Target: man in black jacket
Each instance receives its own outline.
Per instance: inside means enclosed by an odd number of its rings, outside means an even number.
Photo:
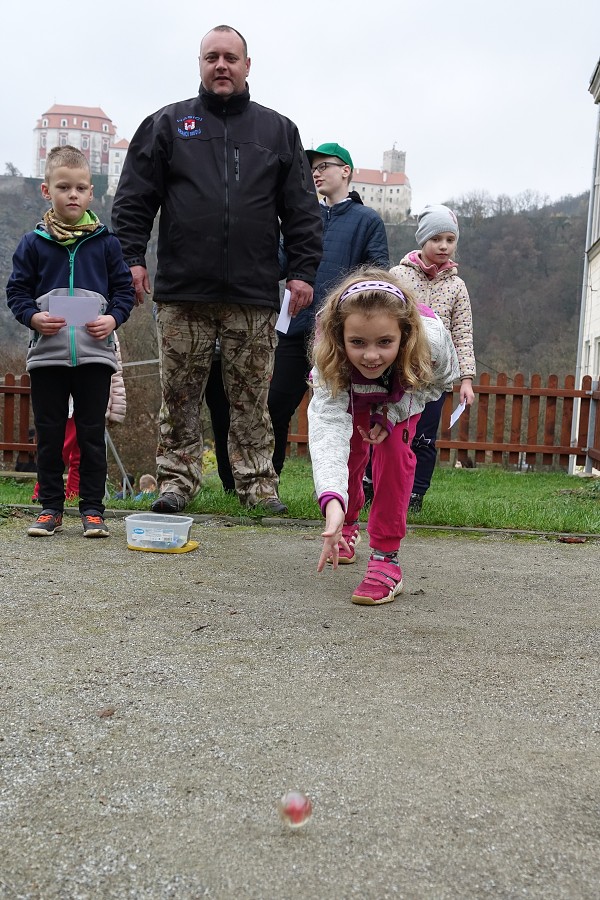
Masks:
[[[279,306],[279,239],[282,232],[287,252],[291,315],[311,304],[314,279],[321,254],[321,219],[309,166],[296,126],[284,116],[250,101],[246,79],[251,65],[243,35],[224,24],[205,34],[200,47],[200,95],[165,107],[142,121],[130,145],[113,206],[113,225],[131,269],[138,304],[151,292],[144,254],[159,209],[158,267],[155,282],[162,394],[157,470],[160,495],[151,508],[156,512],[180,512],[201,485],[202,434],[200,409],[217,337],[220,343],[223,379],[230,406],[229,454],[238,496],[243,505],[277,513],[286,511],[277,494],[278,479],[272,464],[273,432],[266,405],[276,342],[275,323]]]

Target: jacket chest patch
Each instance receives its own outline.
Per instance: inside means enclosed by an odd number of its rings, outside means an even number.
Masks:
[[[177,124],[177,130],[180,135],[185,138],[195,137],[201,134],[202,130],[199,124],[203,121],[202,117],[188,116],[176,120]]]

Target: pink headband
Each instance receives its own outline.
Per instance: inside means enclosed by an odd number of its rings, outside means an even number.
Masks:
[[[406,297],[400,289],[391,283],[380,281],[362,281],[352,285],[339,297],[338,305],[345,301],[348,297],[354,294],[369,290],[379,290],[393,295],[406,304]]]

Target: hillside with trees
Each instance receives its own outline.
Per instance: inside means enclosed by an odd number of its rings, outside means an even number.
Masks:
[[[460,226],[458,254],[459,272],[466,282],[472,300],[475,348],[479,371],[500,372],[565,376],[575,371],[587,214],[588,194],[564,198],[552,204],[531,193],[512,198],[475,194],[446,201],[458,213]],[[35,226],[47,207],[40,194],[39,180],[0,176],[0,351],[3,371],[23,372],[28,334],[14,319],[6,304],[5,288],[11,269],[12,254],[22,234]],[[128,397],[127,451],[122,459],[136,471],[146,468],[153,472],[153,459],[159,401],[158,373],[156,364],[125,368]],[[157,355],[154,322],[149,301],[133,312],[131,319],[118,331],[125,361],[152,360]],[[397,224],[386,224],[392,265],[414,248],[415,220]],[[103,221],[110,222],[110,198],[104,196],[93,207]],[[147,255],[152,276],[156,266],[154,239]]]

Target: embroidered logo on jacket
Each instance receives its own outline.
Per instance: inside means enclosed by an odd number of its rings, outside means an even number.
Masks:
[[[188,116],[177,120],[177,130],[180,135],[186,138],[197,136],[201,134],[202,132],[199,124],[203,121],[202,117]]]

